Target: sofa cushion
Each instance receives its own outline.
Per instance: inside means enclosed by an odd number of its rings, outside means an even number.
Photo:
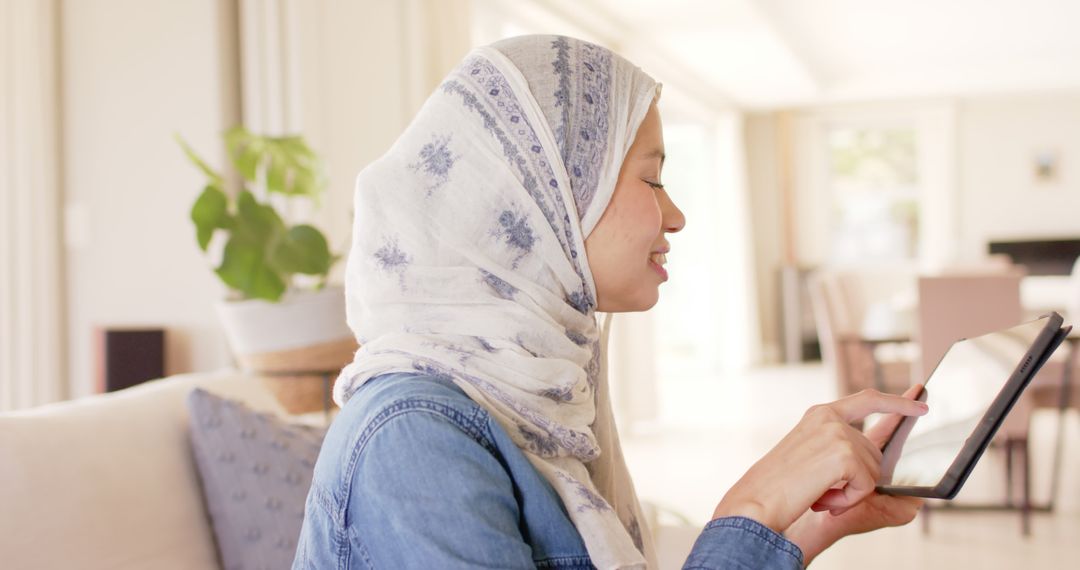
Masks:
[[[217,555],[190,446],[185,398],[194,387],[202,387],[227,397],[238,398],[259,409],[285,413],[258,378],[228,370],[173,376],[116,392],[47,405],[23,411],[0,414],[0,568],[78,568],[82,570],[217,569]]]
[[[313,469],[326,429],[307,425],[291,424],[271,414],[256,412],[242,403],[222,398],[197,388],[188,395],[191,439],[223,568],[290,568],[303,520],[305,500],[310,487]]]

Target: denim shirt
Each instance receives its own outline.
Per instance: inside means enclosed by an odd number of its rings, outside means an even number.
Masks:
[[[293,569],[491,568],[496,569],[540,568],[561,569],[593,568],[584,544],[557,495],[490,414],[449,381],[416,373],[394,373],[370,380],[352,396],[332,423],[316,464]],[[761,569],[802,568],[802,554],[799,548],[772,530],[748,518],[730,517],[710,521],[698,538],[683,568],[693,569],[746,568]]]

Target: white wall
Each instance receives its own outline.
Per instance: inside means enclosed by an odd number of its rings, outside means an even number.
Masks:
[[[167,373],[224,366],[230,361],[213,316],[213,305],[224,292],[198,250],[188,212],[203,183],[202,175],[189,165],[171,135],[179,132],[214,164],[221,165],[224,152],[217,134],[238,119],[237,82],[221,27],[230,25],[229,3],[212,0],[177,2],[169,0],[96,0],[92,2],[68,0],[61,5],[62,71],[61,75],[64,190],[67,219],[67,293],[72,397],[90,393],[93,381],[92,328],[96,326],[167,326]]]
[[[68,0],[61,5],[62,74],[61,78],[67,248],[71,396],[86,395],[93,390],[92,330],[95,325],[167,327],[167,373],[218,368],[232,363],[213,308],[226,292],[197,246],[188,212],[203,185],[202,175],[188,163],[171,136],[178,131],[216,168],[226,163],[220,132],[241,121],[240,0]],[[337,253],[346,253],[350,237],[353,182],[360,169],[388,149],[428,94],[469,48],[467,0],[423,0],[343,2],[304,2],[280,0],[292,17],[290,47],[300,111],[299,129],[326,160],[330,185],[323,210],[313,215]]]
[[[827,124],[850,121],[880,123],[905,120],[919,129],[923,183],[920,246],[923,251],[922,268],[930,271],[953,262],[974,262],[984,258],[989,240],[1080,236],[1080,92],[1045,92],[1037,93],[970,97],[958,100],[906,101],[800,109],[796,111],[795,226],[799,263],[815,266],[825,258],[829,227],[828,204],[823,172],[825,161],[812,142]],[[782,246],[779,214],[778,159],[772,138],[776,114],[761,114],[750,117],[745,128],[755,233],[763,338],[767,351],[778,342],[776,276]],[[1033,155],[1046,149],[1058,152],[1060,175],[1055,184],[1038,183],[1033,175]]]
[[[955,103],[949,100],[901,100],[899,101],[834,105],[803,109],[795,113],[793,123],[793,169],[795,249],[798,263],[813,267],[829,262],[834,213],[834,199],[830,185],[826,139],[829,128],[838,126],[855,127],[901,127],[915,129],[918,142],[919,225],[918,230],[919,254],[918,265],[925,269],[939,268],[954,261],[957,257],[956,182]]]
[[[970,97],[958,100],[915,101],[851,105],[808,109],[798,112],[796,158],[797,227],[800,261],[814,265],[824,260],[829,224],[828,199],[820,141],[813,143],[827,124],[908,122],[919,130],[921,203],[920,230],[921,267],[931,270],[950,263],[975,261],[985,256],[988,240],[1048,237],[1074,237],[1080,234],[1080,128],[1080,92],[1041,93]],[[1060,175],[1055,183],[1038,183],[1034,177],[1033,156],[1044,149],[1058,152]]]
[[[966,100],[959,105],[958,129],[959,155],[959,222],[962,254],[966,259],[985,255],[987,241],[995,239],[1050,237],[1080,237],[1080,92],[975,98]],[[1057,150],[1060,160],[1060,177],[1055,184],[1042,184],[1035,181],[1032,163],[1034,154],[1046,149]]]
[[[349,245],[354,182],[358,171],[387,151],[443,77],[465,56],[470,46],[468,0],[405,0],[393,2],[370,0],[361,2],[303,2],[295,5],[298,18],[300,70],[301,127],[314,149],[326,159],[329,188],[324,208],[315,215],[318,225],[326,228],[333,251],[345,254]],[[344,262],[335,268],[332,278],[343,275]]]
[[[921,194],[920,244],[923,268],[932,269],[956,261],[974,261],[986,256],[986,242],[993,239],[1052,237],[1076,237],[1080,232],[1080,95],[1077,91],[969,97],[965,99],[864,104],[800,110],[797,123],[802,140],[797,146],[796,193],[800,261],[816,265],[823,260],[829,225],[823,161],[813,140],[827,124],[908,122],[919,130]],[[1055,183],[1038,183],[1034,177],[1033,156],[1044,149],[1058,152],[1060,175]]]

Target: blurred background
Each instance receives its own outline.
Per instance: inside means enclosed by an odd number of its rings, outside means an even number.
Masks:
[[[163,375],[236,366],[214,311],[227,292],[196,245],[189,210],[206,183],[173,139],[179,134],[215,168],[228,167],[221,133],[236,124],[266,135],[302,134],[325,162],[328,187],[319,208],[286,205],[292,215],[323,227],[332,252],[348,253],[354,175],[388,148],[432,90],[471,47],[524,33],[573,35],[612,48],[664,83],[661,105],[668,157],[663,181],[689,220],[685,231],[671,238],[670,280],[653,312],[615,317],[612,346],[617,412],[641,494],[657,506],[664,524],[694,526],[705,522],[724,491],[813,405],[869,386],[894,391],[924,377],[951,340],[974,333],[955,324],[974,320],[990,330],[1053,310],[1065,313],[1080,302],[1074,264],[1080,251],[1080,51],[1080,4],[1066,0],[802,0],[323,0],[1,0],[0,16],[0,410],[14,410],[98,393],[100,329],[163,328]],[[911,566],[1063,567],[1080,555],[1080,478],[1076,414],[1061,387],[1076,367],[1071,340],[1039,378],[1044,390],[1025,404],[1022,426],[1002,439],[1023,442],[1022,465],[1030,465],[1032,514],[1025,515],[1020,478],[1004,475],[1014,444],[984,462],[965,496],[996,509],[932,511],[928,522],[844,541],[815,564],[824,568]],[[674,531],[663,539],[688,550],[692,535]],[[341,263],[329,280],[341,282]]]

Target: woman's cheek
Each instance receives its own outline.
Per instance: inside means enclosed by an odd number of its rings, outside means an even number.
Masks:
[[[650,194],[650,199],[642,201],[637,218],[637,222],[636,226],[640,228],[642,239],[647,240],[650,244],[659,236],[662,223],[662,211],[659,203],[654,194]]]

